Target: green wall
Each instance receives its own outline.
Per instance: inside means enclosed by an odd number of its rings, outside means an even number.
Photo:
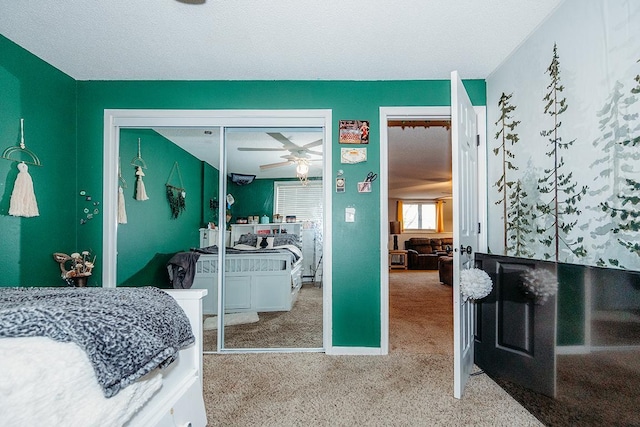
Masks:
[[[558,288],[557,301],[557,345],[562,346],[585,345],[585,340],[584,332],[585,328],[585,274],[586,267],[580,265],[561,263],[557,263],[557,279],[560,284]]]
[[[32,218],[13,217],[8,215],[11,194],[18,171],[16,162],[0,159],[0,286],[57,286],[66,284],[61,278],[58,264],[53,261],[52,254],[56,252],[70,253],[90,248],[77,245],[76,239],[78,224],[78,204],[81,200],[76,190],[78,185],[76,173],[77,155],[75,124],[76,118],[76,81],[31,54],[0,35],[0,154],[8,147],[18,146],[20,139],[20,119],[24,118],[26,147],[37,155],[42,163],[42,167],[30,166],[28,171],[32,178],[40,215]],[[100,171],[101,159],[96,163],[89,157],[87,167]]]
[[[239,186],[228,181],[227,186],[227,191],[234,196],[235,201],[230,210],[232,214],[232,222],[235,222],[236,218],[241,217],[246,217],[252,215],[259,215],[257,216],[267,215],[270,219],[273,213],[274,197],[274,179],[256,179],[249,185],[243,186]]]
[[[199,245],[199,228],[203,226],[203,162],[188,153],[152,130],[146,129],[127,129],[121,131],[120,142],[121,172],[127,187],[124,191],[127,216],[127,223],[118,225],[118,248],[117,281],[118,285],[134,286],[155,285],[162,287],[170,287],[166,263],[174,253],[188,250]],[[173,219],[166,194],[166,183],[186,189],[185,210]],[[136,180],[135,167],[131,165],[131,160],[137,156],[138,138],[141,143],[141,155],[145,165],[143,181],[149,200],[141,201],[135,199]],[[174,163],[179,164],[174,171]],[[178,177],[182,176],[182,185]]]
[[[218,209],[225,209],[225,201],[218,198],[218,191],[219,171],[207,163],[203,161],[203,174],[202,178],[203,186],[203,193],[201,199],[203,202],[202,212],[203,226],[205,226],[210,222],[214,222],[217,226],[218,222],[218,211],[214,209],[211,209],[210,202],[212,200],[218,202]]]
[[[450,81],[116,81],[112,82],[90,81],[78,83],[78,138],[86,148],[79,153],[78,174],[84,177],[87,188],[101,189],[102,181],[101,170],[95,168],[95,161],[102,158],[103,122],[103,109],[332,109],[334,125],[332,161],[334,166],[331,176],[335,176],[337,169],[344,169],[347,183],[356,183],[371,170],[378,172],[380,159],[379,140],[379,106],[445,106],[450,104]],[[345,194],[335,194],[333,198],[333,267],[332,287],[333,293],[333,345],[378,347],[380,343],[380,279],[379,188],[375,184],[372,193],[358,193],[351,186]],[[346,167],[339,162],[338,123],[342,119],[355,119],[370,120],[371,136],[368,151],[368,162]],[[485,81],[467,81],[466,86],[475,105],[485,105]],[[80,239],[101,247],[102,237],[101,229],[81,228]],[[346,207],[356,207],[356,223],[344,223],[344,211]]]

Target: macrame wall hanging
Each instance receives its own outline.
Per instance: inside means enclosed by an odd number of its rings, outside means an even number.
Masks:
[[[175,219],[186,209],[185,199],[186,195],[178,163],[176,161],[173,166],[166,184],[166,192],[171,211],[172,218]],[[173,176],[174,172],[176,172],[179,180],[179,186],[175,186],[170,183]]]
[[[136,167],[136,190],[135,199],[139,201],[144,201],[149,199],[146,190],[144,183],[142,179],[145,175],[142,169],[146,169],[146,164],[141,156],[141,140],[142,139],[138,138],[138,153],[136,157],[134,157],[130,164]]]
[[[20,146],[7,148],[2,154],[2,158],[13,161],[19,161],[17,166],[19,170],[10,199],[9,215],[13,216],[30,217],[40,216],[35,196],[32,178],[28,172],[28,164],[37,166],[41,166],[41,162],[35,153],[26,148],[24,140],[24,119],[20,119]],[[23,154],[28,156],[28,160],[24,160]]]
[[[118,169],[118,176],[119,180],[118,191],[118,214],[117,216],[118,224],[127,224],[127,217],[125,205],[124,191],[127,187],[126,182],[122,176],[121,171],[120,162],[119,160]]]

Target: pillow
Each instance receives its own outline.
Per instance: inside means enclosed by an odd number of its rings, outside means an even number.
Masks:
[[[274,246],[294,245],[301,248],[301,244],[299,236],[295,234],[284,234],[274,235]]]
[[[250,233],[240,235],[236,244],[242,244],[254,247],[259,248],[259,244],[263,237],[269,237],[273,238],[273,242],[272,246],[276,247],[279,246],[290,245],[294,245],[299,248],[302,247],[299,236],[295,234],[290,234],[284,233],[280,234],[258,235]]]
[[[433,252],[433,250],[431,246],[427,245],[422,245],[415,247],[419,254],[432,254]]]
[[[273,249],[274,245],[274,237],[268,236],[257,236],[256,249]]]
[[[248,233],[240,236],[236,244],[242,244],[250,246],[256,247],[258,236],[254,234],[250,233]]]

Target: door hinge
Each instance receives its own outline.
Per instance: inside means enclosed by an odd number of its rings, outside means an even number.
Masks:
[[[482,223],[478,222],[478,226],[477,231],[478,229],[478,234],[481,234],[481,224]]]
[[[478,135],[480,134],[476,135],[476,140],[477,146],[480,146],[480,135]]]

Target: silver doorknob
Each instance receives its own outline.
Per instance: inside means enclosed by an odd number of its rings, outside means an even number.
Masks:
[[[462,244],[460,248],[461,254],[465,254],[466,253],[470,255],[472,254],[473,250],[471,246],[467,246],[466,249]]]

